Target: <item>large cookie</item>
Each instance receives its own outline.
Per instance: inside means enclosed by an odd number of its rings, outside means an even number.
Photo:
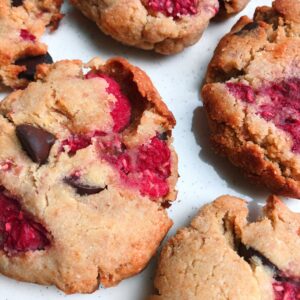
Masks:
[[[26,89],[15,91],[0,103],[0,272],[15,279],[49,285],[54,284],[67,293],[83,293],[95,291],[100,283],[106,287],[114,285],[123,279],[138,273],[145,267],[172,224],[165,210],[176,197],[175,185],[177,180],[177,157],[171,145],[172,141],[171,133],[175,120],[145,73],[122,59],[116,58],[102,64],[97,58],[90,63],[91,70],[84,76],[81,61],[63,61],[50,65],[39,65],[37,73],[38,81],[30,84]]]
[[[23,88],[34,78],[35,68],[38,63],[52,63],[51,57],[47,52],[47,46],[39,41],[44,31],[46,26],[50,26],[53,31],[56,28],[61,17],[60,10],[62,0],[0,0],[0,83],[14,88]]]
[[[300,226],[300,214],[291,212],[276,196],[270,196],[264,209],[264,216],[256,222],[247,222],[248,210],[245,201],[231,196],[223,196],[202,208],[189,227],[181,229],[167,244],[163,249],[160,259],[155,282],[157,290],[157,295],[150,298],[154,300],[253,300],[297,300],[300,296],[300,255],[298,250],[300,246],[299,230]]]
[[[202,91],[205,106],[208,116],[211,129],[211,137],[214,148],[217,152],[229,158],[233,164],[241,168],[252,179],[263,184],[275,193],[300,198],[300,192],[300,57],[300,2],[296,0],[276,0],[272,7],[261,7],[257,9],[253,21],[247,17],[242,17],[229,33],[221,41],[209,66],[205,85]]]
[[[211,18],[215,16],[219,10],[219,0],[213,0],[126,0],[108,1],[100,0],[96,1],[92,0],[72,0],[73,4],[82,11],[82,13],[95,22],[102,31],[106,34],[125,44],[144,49],[151,49],[163,54],[173,54],[181,51],[186,47],[191,45],[198,41],[206,28]],[[248,0],[235,0],[233,1],[225,1],[226,5],[222,5],[228,13],[236,12],[241,9],[247,4]]]

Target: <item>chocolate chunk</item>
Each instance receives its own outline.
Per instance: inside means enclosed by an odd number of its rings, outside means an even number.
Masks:
[[[44,164],[47,161],[51,148],[55,141],[55,136],[48,132],[40,128],[28,124],[24,124],[16,127],[16,134],[24,150],[33,161],[40,164]]]
[[[25,66],[26,70],[20,73],[18,77],[21,79],[26,79],[33,82],[35,74],[37,65],[42,64],[49,64],[53,63],[53,60],[49,53],[47,53],[44,55],[32,57],[28,57],[22,58],[16,61],[15,63],[16,65]]]
[[[258,251],[250,247],[248,247],[241,243],[238,244],[237,251],[238,255],[242,257],[249,263],[253,257],[257,257],[261,260],[262,264],[268,266],[275,274],[280,275],[281,273],[281,272],[276,265],[274,265],[271,261]]]
[[[161,206],[166,209],[171,207],[172,205],[173,204],[169,201],[165,201],[161,203]]]
[[[12,6],[16,7],[24,5],[23,4],[23,0],[12,0],[11,5],[12,3]]]
[[[84,184],[80,182],[78,177],[72,176],[68,177],[67,176],[64,180],[64,182],[73,187],[80,196],[97,194],[106,189],[106,187],[102,188],[103,187],[90,186],[86,184]]]
[[[256,22],[252,22],[247,24],[241,29],[241,30],[235,33],[235,35],[241,35],[245,33],[245,31],[251,31],[257,29],[259,26],[260,25]]]
[[[166,132],[162,132],[164,133],[158,133],[157,136],[160,140],[165,140],[163,141],[168,140],[168,133]]]

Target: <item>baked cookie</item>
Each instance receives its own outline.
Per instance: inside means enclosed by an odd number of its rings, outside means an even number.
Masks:
[[[300,214],[291,212],[276,196],[270,196],[264,209],[264,216],[258,221],[251,223],[247,221],[248,211],[246,201],[230,196],[223,196],[202,208],[189,227],[181,229],[166,245],[162,250],[155,282],[158,294],[150,298],[154,300],[201,300],[205,299],[216,300],[259,300],[295,300],[300,298],[300,256],[298,250],[300,246],[299,230],[300,226]]]
[[[237,13],[244,9],[247,4],[248,4],[250,0],[219,0],[220,4],[221,15],[222,14],[224,14],[229,15]]]
[[[71,2],[86,16],[95,22],[104,33],[125,44],[144,49],[151,50],[164,54],[173,54],[181,51],[186,47],[191,45],[198,41],[207,26],[210,19],[215,16],[219,9],[219,4],[218,0],[190,0],[186,1],[180,0],[126,0],[108,1],[100,0],[96,1],[90,0],[72,0]]]
[[[300,198],[300,75],[300,2],[296,0],[276,0],[271,7],[261,7],[257,9],[253,20],[243,16],[229,33],[221,41],[209,66],[206,79],[207,83],[203,88],[202,94],[211,129],[211,137],[214,148],[217,152],[229,158],[233,164],[243,169],[249,177],[265,186],[275,193]]]
[[[106,287],[114,285],[125,278],[137,274],[145,267],[172,224],[165,209],[176,196],[175,186],[177,179],[177,157],[172,147],[171,131],[175,123],[175,119],[144,72],[119,57],[102,64],[97,58],[86,66],[92,69],[84,76],[81,61],[63,61],[50,65],[39,65],[37,69],[38,80],[29,84],[26,89],[13,92],[0,104],[0,272],[15,279],[49,285],[53,284],[67,293],[89,293],[98,288],[99,283]]]
[[[34,79],[34,75],[37,63],[52,63],[51,57],[47,52],[47,46],[39,41],[39,39],[45,30],[45,26],[50,26],[52,31],[57,27],[62,15],[60,11],[62,0],[0,0],[0,83],[14,88],[22,88],[26,86],[28,82]]]

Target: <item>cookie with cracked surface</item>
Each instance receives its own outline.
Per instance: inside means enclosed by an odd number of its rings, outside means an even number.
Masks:
[[[29,84],[26,89],[13,92],[0,103],[0,272],[10,277],[20,280],[56,286],[67,293],[89,293],[98,288],[99,282],[106,287],[115,285],[124,278],[137,274],[145,267],[172,224],[164,208],[176,198],[175,186],[177,179],[177,157],[172,145],[171,131],[175,124],[175,119],[144,72],[121,58],[116,58],[102,64],[97,58],[84,66],[92,69],[84,75],[81,61],[63,61],[50,65],[40,65],[37,69],[38,80]]]
[[[300,224],[300,214],[291,212],[280,199],[274,196],[270,196],[264,209],[264,216],[257,221],[252,223],[247,221],[248,211],[246,202],[241,199],[230,196],[222,196],[213,202],[204,206],[193,220],[189,227],[179,230],[175,236],[170,239],[162,251],[155,280],[155,286],[157,290],[157,295],[151,297],[152,300],[194,300],[199,299],[224,300],[249,299],[276,300],[295,300],[300,298],[300,256],[298,251],[300,244],[299,232]]]
[[[108,1],[100,0],[96,1],[90,0],[72,0],[72,3],[86,16],[96,23],[101,30],[106,34],[127,45],[149,50],[153,50],[163,54],[173,54],[181,51],[186,47],[191,45],[198,41],[207,26],[210,19],[215,16],[219,9],[219,4],[218,0],[187,0],[189,1],[175,0],[170,1],[162,0],[126,0]]]
[[[0,7],[0,84],[16,88],[24,88],[28,83],[34,79],[36,65],[40,63],[51,63],[52,59],[47,52],[47,46],[39,41],[44,31],[46,26],[50,26],[53,31],[58,25],[59,20],[63,17],[60,11],[62,0],[0,0]]]
[[[264,185],[274,193],[300,198],[300,126],[300,96],[300,2],[296,0],[276,0],[271,7],[261,7],[257,9],[253,20],[243,16],[229,33],[222,39],[208,68],[206,82],[202,90],[202,94],[211,129],[211,139],[215,150],[220,154],[228,157],[233,164],[241,168],[252,180]]]

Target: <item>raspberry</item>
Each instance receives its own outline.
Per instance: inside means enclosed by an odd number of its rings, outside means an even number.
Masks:
[[[269,103],[259,106],[259,113],[264,119],[268,121],[272,121],[276,126],[285,131],[289,133],[292,138],[294,142],[292,150],[299,153],[300,151],[300,79],[294,78],[289,80],[285,80],[277,83],[273,83],[266,87],[261,90],[260,94],[267,97]]]
[[[27,30],[25,29],[21,29],[20,33],[20,37],[24,40],[30,41],[34,42],[36,39],[36,37]]]
[[[84,135],[73,135],[69,137],[69,138],[62,141],[62,151],[66,151],[68,153],[72,155],[76,153],[78,150],[83,149],[87,147],[92,144],[92,138],[94,137],[105,136],[105,133],[100,131],[95,131],[95,132]]]
[[[255,95],[253,89],[249,86],[246,85],[242,83],[227,83],[227,86],[229,90],[233,95],[241,100],[246,102],[251,103],[255,102]]]
[[[160,12],[164,14],[169,17],[171,16],[174,18],[178,18],[184,15],[193,15],[197,13],[197,0],[149,0],[147,4],[148,8],[155,12]]]
[[[281,282],[275,281],[277,282],[273,283],[273,288],[275,295],[275,300],[295,300],[300,299],[300,286],[295,283],[295,284],[290,283],[286,281]]]
[[[101,141],[99,147],[102,157],[116,168],[119,172],[121,178],[125,183],[134,188],[137,188],[143,196],[147,195],[153,198],[163,197],[167,195],[169,191],[169,187],[166,179],[171,175],[171,153],[165,141],[160,140],[158,137],[153,137],[148,143],[132,149],[124,149],[116,148],[116,143],[106,144],[106,148]]]
[[[14,199],[5,195],[3,189],[0,189],[0,249],[2,248],[6,252],[11,254],[13,253],[29,251],[42,250],[50,244],[48,239],[46,235],[46,230],[42,226],[31,219],[26,213],[22,211],[18,202]]]
[[[137,170],[142,172],[147,170],[153,173],[155,173],[162,178],[166,178],[170,176],[171,172],[170,167],[171,167],[170,163],[170,159],[171,153],[165,142],[161,141],[158,137],[154,137],[149,144],[144,145],[140,146],[138,154],[137,165]]]
[[[131,115],[131,105],[129,100],[126,95],[122,93],[120,85],[112,78],[104,74],[96,74],[91,72],[86,75],[87,80],[88,79],[98,77],[102,78],[108,83],[107,92],[115,96],[116,100],[117,100],[113,109],[111,112],[111,115],[114,121],[114,125],[113,130],[115,132],[120,132],[125,129],[128,125],[130,121]]]
[[[227,83],[227,86],[232,94],[241,100],[248,103],[255,105],[255,98],[258,97],[265,99],[263,104],[257,106],[257,114],[267,121],[273,122],[275,126],[287,132],[293,138],[293,145],[292,150],[295,152],[300,153],[300,79],[296,78],[290,78],[290,79],[274,82],[255,91],[249,86],[239,83]]]

